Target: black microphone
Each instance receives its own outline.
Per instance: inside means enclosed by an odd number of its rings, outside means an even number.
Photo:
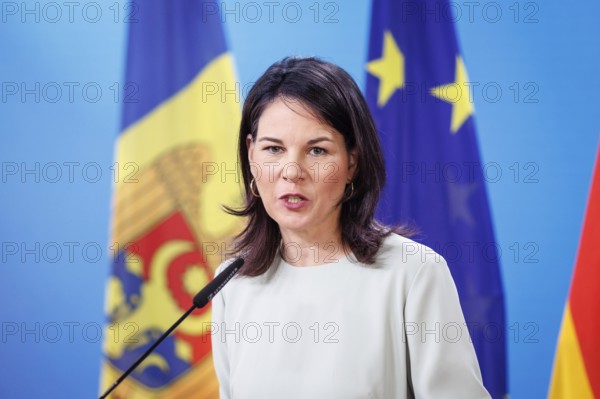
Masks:
[[[210,282],[194,297],[193,302],[194,306],[198,308],[202,308],[222,289],[244,264],[243,258],[237,258],[226,268]]]
[[[174,330],[197,308],[202,308],[216,295],[239,270],[244,263],[243,258],[237,258],[201,290],[193,299],[193,304],[186,313],[181,316],[169,329],[162,334],[160,338],[137,359],[115,382],[99,399],[103,399],[107,397],[141,362]]]

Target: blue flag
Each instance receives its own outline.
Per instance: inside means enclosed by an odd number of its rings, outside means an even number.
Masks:
[[[502,283],[499,268],[499,251],[495,241],[476,137],[473,115],[474,108],[464,60],[459,49],[453,24],[451,8],[447,0],[394,1],[390,0],[374,0],[373,4],[367,70],[367,99],[379,131],[385,154],[388,177],[378,211],[378,219],[390,224],[413,222],[421,232],[416,239],[445,257],[456,283],[467,325],[478,357],[484,384],[493,398],[502,398],[506,393],[505,319]]]

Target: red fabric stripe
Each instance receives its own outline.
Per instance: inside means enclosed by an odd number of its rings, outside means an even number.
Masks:
[[[594,396],[600,398],[600,146],[597,155],[595,168],[583,228],[569,299],[574,323],[585,367]]]

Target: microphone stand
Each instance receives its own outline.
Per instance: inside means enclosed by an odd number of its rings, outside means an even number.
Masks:
[[[107,398],[109,394],[139,366],[151,352],[181,324],[195,309],[204,307],[240,269],[244,262],[243,258],[238,258],[233,262],[202,289],[194,298],[192,306],[167,330],[161,335],[159,339],[138,358],[115,382],[99,399],[103,399]]]

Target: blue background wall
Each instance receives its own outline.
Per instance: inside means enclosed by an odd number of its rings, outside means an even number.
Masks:
[[[127,23],[125,3],[75,3],[72,14],[65,4],[28,2],[2,2],[0,26],[0,246],[0,398],[35,398],[92,397],[97,393],[101,348],[100,328],[103,322],[104,286],[111,254],[107,249],[114,147],[125,89],[123,74]],[[508,307],[509,369],[511,398],[545,398],[550,376],[555,345],[576,252],[600,130],[597,95],[600,91],[600,27],[594,17],[600,14],[600,3],[589,0],[570,5],[560,1],[516,2],[455,2],[457,28],[471,82],[479,83],[474,93],[480,149],[489,172],[488,186],[497,236],[502,253],[501,263]],[[288,54],[317,55],[344,66],[364,88],[370,1],[318,2],[278,2],[272,15],[262,1],[249,6],[232,0],[222,3],[230,47],[235,55],[241,86],[253,82],[270,63]],[[292,22],[298,6],[303,13],[297,22]]]

